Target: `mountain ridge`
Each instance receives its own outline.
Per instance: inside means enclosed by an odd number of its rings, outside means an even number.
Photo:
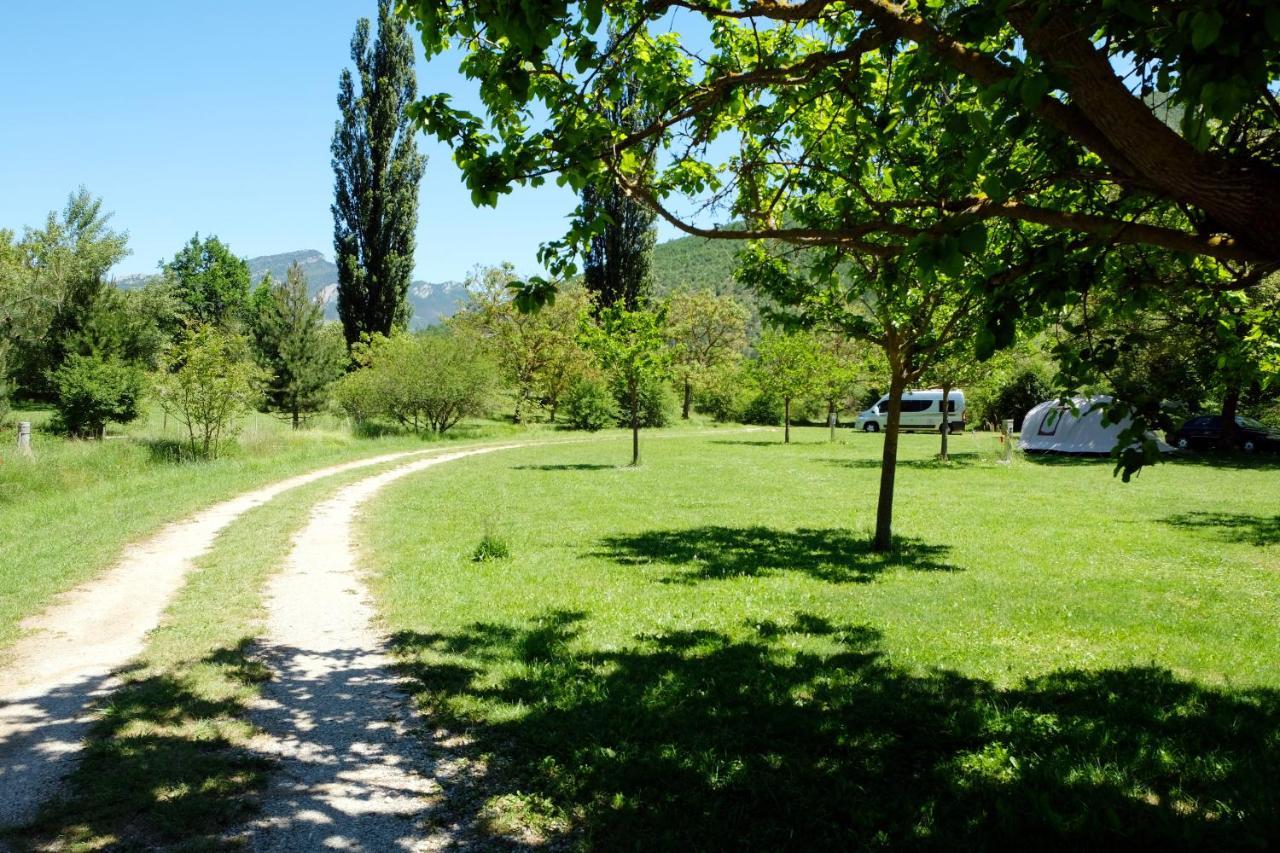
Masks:
[[[735,243],[688,236],[665,241],[655,246],[652,264],[655,296],[662,297],[681,290],[710,289],[718,293],[733,293],[753,307],[754,301],[733,278]],[[253,287],[268,273],[276,280],[284,280],[290,265],[296,262],[301,266],[310,293],[323,301],[326,319],[337,320],[337,299],[338,267],[319,250],[303,249],[247,258]],[[417,280],[410,284],[408,298],[412,311],[411,328],[420,329],[434,325],[462,309],[468,301],[464,283],[456,281],[432,282]],[[156,275],[136,274],[115,279],[115,285],[125,289],[137,288],[154,279]]]

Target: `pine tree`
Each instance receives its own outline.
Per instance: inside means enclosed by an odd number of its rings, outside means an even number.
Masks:
[[[270,291],[256,320],[256,341],[260,363],[271,374],[263,391],[268,410],[288,414],[295,429],[299,427],[305,415],[318,411],[327,400],[329,387],[342,374],[345,364],[345,352],[335,330],[325,327],[322,306],[309,295],[305,277],[300,266],[295,262],[288,270],[286,281],[282,283],[269,282]]]
[[[580,213],[582,220],[588,223],[604,216],[606,223],[602,232],[593,237],[584,259],[583,279],[587,290],[596,295],[596,307],[602,309],[618,305],[629,311],[637,311],[647,300],[652,286],[651,259],[655,238],[653,212],[631,198],[607,176],[583,188]],[[621,128],[642,127],[648,123],[647,115],[638,102],[635,83],[626,80],[608,108],[608,121]],[[652,151],[644,153],[647,159],[652,159]]]
[[[348,345],[357,342],[362,334],[390,332],[408,325],[409,309],[406,298],[412,274],[419,185],[426,161],[419,153],[406,109],[417,97],[413,47],[403,21],[395,13],[390,0],[378,0],[378,36],[370,46],[370,20],[361,18],[351,41],[351,55],[359,81],[359,92],[351,69],[342,69],[338,99],[341,114],[331,143],[335,176],[334,237],[338,275],[338,309]]]

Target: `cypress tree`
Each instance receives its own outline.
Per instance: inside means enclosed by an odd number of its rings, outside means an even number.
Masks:
[[[261,306],[256,322],[256,341],[260,362],[271,374],[263,393],[269,410],[288,415],[295,429],[299,427],[304,416],[320,410],[326,401],[329,387],[344,371],[345,354],[335,329],[326,329],[321,304],[310,295],[301,267],[295,262],[288,270],[285,282],[279,283],[264,279],[263,288],[269,288],[261,299],[254,297]]]
[[[338,311],[349,346],[366,333],[387,333],[408,325],[409,309],[406,298],[412,274],[419,185],[425,166],[405,109],[417,98],[413,47],[403,20],[396,15],[390,0],[379,0],[377,38],[370,44],[370,20],[361,18],[351,41],[351,56],[359,82],[359,91],[351,69],[343,69],[337,98],[341,116],[336,126],[331,149],[335,174],[334,239],[338,275]]]
[[[583,274],[585,288],[597,296],[597,309],[620,305],[629,311],[636,311],[647,301],[652,284],[651,257],[654,244],[654,213],[625,194],[617,184],[605,176],[597,183],[589,184],[582,192],[580,214],[587,223],[603,215],[607,223],[602,232],[594,236],[585,255]],[[626,133],[646,126],[650,119],[637,102],[637,91],[633,82],[625,81],[607,111],[609,122]],[[652,152],[646,152],[646,157],[652,160]]]

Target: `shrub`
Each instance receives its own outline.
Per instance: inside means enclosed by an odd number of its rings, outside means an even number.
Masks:
[[[188,331],[167,350],[156,385],[158,396],[163,407],[187,428],[191,452],[195,455],[216,459],[228,440],[236,434],[236,419],[253,408],[258,401],[265,374],[250,358],[248,344],[242,337],[211,326],[198,326]]]
[[[118,359],[72,354],[50,375],[56,395],[56,427],[75,437],[101,439],[108,422],[127,423],[136,419],[140,413],[139,404],[144,391],[144,375],[141,370]]]
[[[700,411],[709,415],[719,422],[740,422],[747,407],[759,393],[759,388],[749,370],[743,363],[719,366],[705,373],[695,392],[695,407]]]
[[[509,558],[511,554],[511,550],[506,540],[499,536],[490,533],[486,533],[474,551],[472,557],[473,562],[487,562],[501,560]]]
[[[781,400],[765,392],[758,392],[741,413],[741,422],[745,424],[772,426],[781,425],[783,418],[783,404]]]
[[[414,334],[401,334],[388,338],[377,336],[359,355],[365,366],[342,379],[335,392],[341,406],[358,422],[385,417],[416,432],[428,429],[442,434],[464,417],[482,414],[490,400],[493,390],[495,368],[474,336],[450,329]]]
[[[674,391],[662,377],[650,376],[641,380],[638,386],[638,402],[639,426],[643,428],[659,428],[667,426],[675,416],[678,404]],[[614,394],[620,412],[616,424],[621,427],[631,427],[630,419],[627,413],[627,388],[615,379]]]
[[[621,411],[613,394],[602,380],[590,378],[581,378],[571,386],[566,394],[562,405],[567,425],[572,429],[591,431],[597,431],[619,421]]]
[[[339,407],[362,429],[375,419],[384,415],[390,411],[391,405],[390,401],[393,392],[387,371],[364,367],[345,376],[335,385],[334,398]]]
[[[966,401],[969,408],[971,422],[983,424],[999,422],[1007,418],[1013,418],[1015,432],[1021,429],[1022,421],[1028,411],[1039,403],[1057,395],[1054,387],[1042,371],[1028,367],[992,387],[978,387]]]

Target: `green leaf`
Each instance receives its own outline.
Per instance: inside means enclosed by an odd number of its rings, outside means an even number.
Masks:
[[[1191,18],[1192,40],[1192,45],[1195,50],[1202,51],[1212,45],[1217,39],[1222,27],[1223,21],[1221,14],[1215,10],[1209,9],[1201,9]]]
[[[988,238],[987,228],[984,224],[978,223],[963,231],[958,235],[961,249],[966,253],[972,255],[977,255],[982,253],[986,250]]]
[[[1264,22],[1265,28],[1269,36],[1274,40],[1280,41],[1280,5],[1272,5],[1268,6],[1264,14]]]

